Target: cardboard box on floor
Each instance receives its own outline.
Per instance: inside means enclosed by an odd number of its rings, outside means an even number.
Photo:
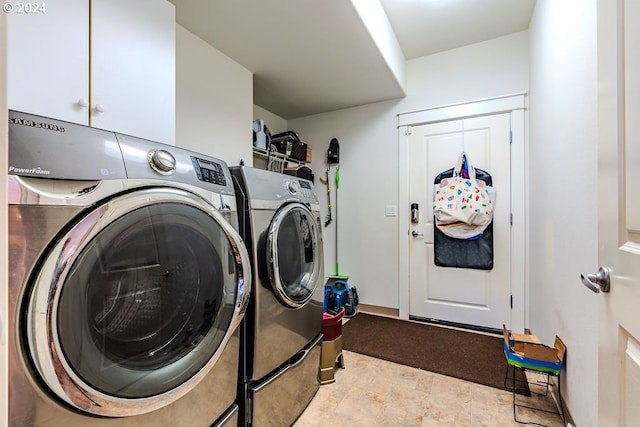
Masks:
[[[518,354],[526,358],[540,360],[553,363],[562,362],[566,351],[566,347],[560,338],[556,335],[554,346],[550,347],[543,345],[538,337],[534,335],[521,334],[517,333],[510,333],[503,323],[503,332],[505,341],[514,353]],[[510,340],[513,340],[513,346],[510,345]]]

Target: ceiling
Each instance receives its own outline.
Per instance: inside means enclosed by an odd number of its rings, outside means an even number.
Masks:
[[[350,0],[216,0],[212,1],[170,0],[176,7],[176,19],[178,23],[250,71],[254,74],[254,104],[286,119],[290,119],[404,96],[404,90],[375,43]],[[536,0],[379,0],[407,60],[479,42],[527,29]]]

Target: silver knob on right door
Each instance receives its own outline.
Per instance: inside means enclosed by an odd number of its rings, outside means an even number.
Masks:
[[[581,279],[583,284],[592,291],[596,293],[603,292],[610,292],[610,275],[611,271],[610,268],[604,266],[599,268],[598,274],[581,274]]]

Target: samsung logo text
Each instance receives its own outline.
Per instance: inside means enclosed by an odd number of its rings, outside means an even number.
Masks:
[[[61,126],[50,123],[34,121],[35,120],[24,119],[9,117],[9,124],[14,124],[31,127],[51,130],[61,132],[65,132],[65,127]]]

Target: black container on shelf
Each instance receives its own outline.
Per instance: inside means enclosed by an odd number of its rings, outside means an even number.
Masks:
[[[307,158],[307,144],[303,142],[299,141],[292,141],[292,145],[291,152],[288,156],[296,160],[306,162]]]
[[[304,166],[300,166],[302,167],[283,169],[283,173],[312,181],[313,183],[314,179],[314,175],[312,171],[309,167]]]

